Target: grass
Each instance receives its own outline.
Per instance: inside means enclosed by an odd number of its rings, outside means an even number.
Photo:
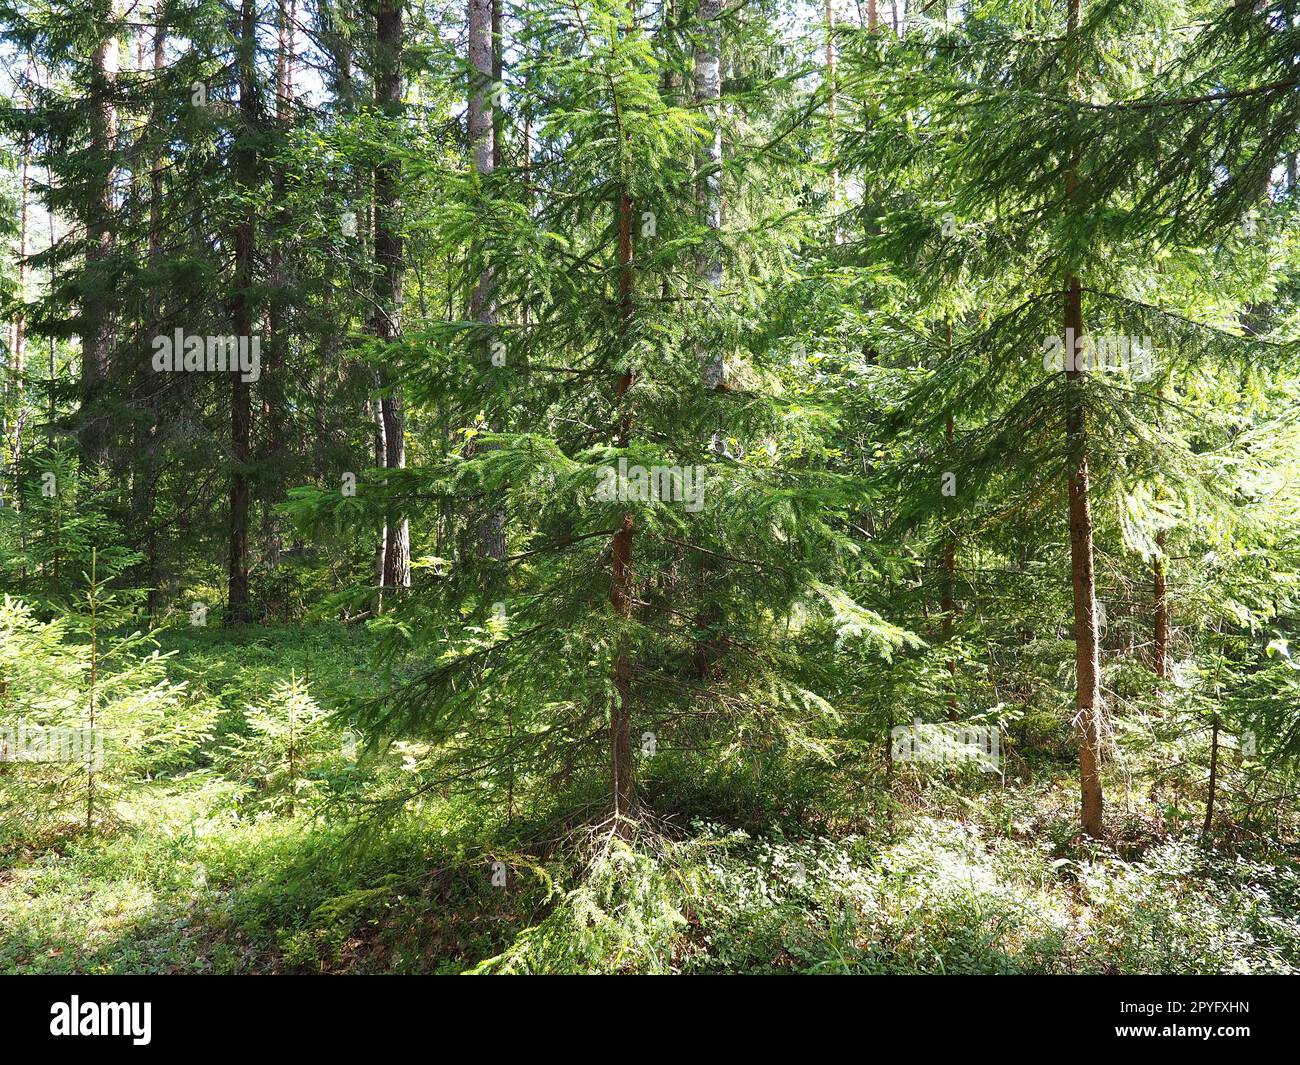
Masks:
[[[263,801],[257,781],[238,780],[207,759],[132,788],[112,827],[94,835],[71,834],[14,849],[0,874],[0,970],[7,973],[550,972],[833,973],[1288,973],[1300,969],[1300,872],[1294,854],[1275,849],[1204,849],[1185,833],[1185,817],[1161,818],[1112,780],[1111,840],[1105,845],[1083,843],[1075,834],[1075,787],[1067,765],[1038,764],[1033,784],[1004,789],[995,782],[935,782],[892,810],[864,808],[858,816],[762,817],[757,798],[728,824],[716,821],[720,807],[688,782],[650,781],[673,815],[625,845],[569,816],[578,800],[502,825],[501,809],[464,798],[429,800],[378,828],[323,815],[329,795],[318,790],[291,815]],[[310,657],[312,694],[328,708],[373,686],[361,638],[340,627],[260,631],[237,648],[210,633],[179,631],[166,637],[184,650],[175,667],[201,697],[220,701],[224,734],[238,732],[240,706],[256,701]]]

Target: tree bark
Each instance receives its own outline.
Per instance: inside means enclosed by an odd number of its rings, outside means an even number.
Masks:
[[[1100,773],[1100,726],[1101,702],[1099,651],[1086,417],[1083,392],[1086,385],[1086,375],[1074,366],[1075,349],[1069,350],[1070,367],[1067,371],[1066,430],[1069,471],[1069,517],[1076,653],[1076,710],[1074,726],[1080,761],[1081,827],[1087,836],[1099,838],[1103,827],[1103,800]],[[1071,270],[1064,273],[1064,335],[1077,343],[1084,333],[1081,283]],[[1079,0],[1069,0],[1065,49],[1070,50],[1079,25]],[[1076,151],[1065,176],[1067,211],[1077,191]],[[1072,91],[1076,72],[1070,71]]]
[[[1067,399],[1066,430],[1069,461],[1069,516],[1076,652],[1076,714],[1074,724],[1080,759],[1081,825],[1086,835],[1099,838],[1102,831],[1102,792],[1100,776],[1099,720],[1101,711],[1100,674],[1093,541],[1093,525],[1091,513],[1086,418],[1080,391],[1084,386],[1083,372],[1073,369],[1068,371],[1069,390]],[[1067,273],[1065,281],[1065,335],[1077,337],[1082,336],[1081,287],[1077,278]]]
[[[942,642],[946,645],[951,641],[955,617],[956,541],[950,529],[946,529],[944,538],[942,612],[943,616],[941,635]],[[950,689],[947,702],[947,715],[950,722],[958,719],[958,709],[956,689],[956,677],[957,669],[955,660],[949,655],[946,666],[950,681]],[[945,443],[950,454],[955,433],[954,419],[951,413],[947,416],[945,428]],[[952,358],[952,334],[951,319],[945,320],[945,343],[948,360]]]
[[[90,78],[91,112],[90,143],[92,164],[104,168],[86,208],[86,267],[92,282],[83,304],[81,385],[82,451],[87,462],[102,463],[106,457],[108,430],[99,403],[109,375],[113,334],[111,310],[111,287],[100,273],[114,254],[115,240],[113,192],[115,168],[112,161],[117,139],[117,110],[115,96],[120,62],[116,0],[109,4],[109,24],[93,52]]]
[[[709,231],[707,243],[698,256],[697,269],[707,287],[717,292],[722,286],[722,265],[719,240],[722,221],[721,43],[720,18],[723,0],[700,0],[697,9],[698,26],[694,59],[694,93],[697,105],[703,110],[710,130],[697,160],[699,172],[697,195],[702,220]],[[713,352],[701,351],[705,387],[717,389],[725,386],[725,363],[723,351],[719,348]]]
[[[273,202],[276,206],[273,238],[269,243],[271,293],[266,312],[268,341],[261,377],[261,409],[265,427],[265,442],[261,458],[272,468],[284,467],[286,448],[284,438],[287,414],[285,361],[289,348],[285,327],[286,284],[284,247],[288,242],[289,213],[285,164],[279,157],[272,170]],[[275,114],[282,151],[292,124],[294,84],[296,0],[277,0],[277,40],[275,94]],[[278,566],[282,551],[281,519],[273,506],[263,508],[263,557],[268,569],[274,571]]]
[[[1170,622],[1168,600],[1166,562],[1164,552],[1167,538],[1166,529],[1157,531],[1155,538],[1157,553],[1153,563],[1154,605],[1154,671],[1161,680],[1168,680],[1170,676],[1170,656],[1169,652],[1170,630]]]
[[[630,834],[636,799],[631,739],[632,702],[631,663],[626,633],[622,633],[612,679],[617,697],[610,716],[611,797],[615,833],[626,837]],[[633,579],[632,562],[634,515],[626,512],[611,544],[611,572],[610,601],[615,615],[624,623],[631,619],[633,608]],[[618,294],[621,329],[626,337],[633,317],[633,247],[632,243],[633,201],[628,190],[624,187],[617,192],[616,215],[618,230]],[[625,405],[627,393],[636,380],[634,370],[630,365],[616,384],[616,400],[622,409],[617,444],[622,449],[629,445],[632,422],[631,409]],[[635,6],[629,2],[630,21],[634,26]]]
[[[400,337],[403,293],[403,248],[400,217],[401,164],[397,158],[389,154],[375,166],[375,204],[374,251],[376,260],[374,334],[387,343]],[[376,103],[390,121],[400,120],[402,103],[402,0],[379,0],[376,16],[377,69],[375,83]],[[383,573],[383,586],[396,591],[410,587],[409,521],[405,516],[390,512],[386,521]],[[385,467],[392,469],[405,468],[406,460],[403,401],[395,383],[381,372],[385,390],[378,402],[383,427]]]
[[[956,560],[956,547],[954,539],[949,535],[945,540],[943,562],[944,582],[941,608],[943,616],[941,632],[941,640],[945,645],[951,642],[955,609],[954,589]],[[956,689],[956,661],[949,655],[946,661],[946,670],[949,676],[949,691],[947,699],[947,716],[949,721],[956,721],[958,717],[958,707]]]
[[[248,531],[251,490],[249,472],[252,412],[250,384],[237,372],[231,374],[231,433],[232,469],[229,514],[228,622],[237,623],[251,620],[248,551]],[[257,181],[257,157],[253,142],[259,123],[255,78],[256,18],[255,0],[242,0],[239,51],[239,91],[240,135],[234,151],[237,183],[245,190],[251,192]],[[236,335],[251,342],[255,326],[253,287],[256,220],[254,207],[248,206],[236,229],[233,316]]]
[[[373,567],[374,591],[372,598],[372,612],[376,617],[382,613],[384,601],[387,550],[388,542],[388,528],[386,520],[380,529],[376,543]],[[367,409],[373,420],[373,440],[375,465],[378,469],[387,467],[386,442],[383,414],[379,397],[382,382],[379,371],[374,370],[375,399],[367,402]]]
[[[492,59],[492,77],[494,83],[501,84],[503,79],[502,28],[502,0],[492,0],[491,9]],[[504,114],[502,108],[493,108],[493,169],[503,167],[503,124]]]
[[[139,527],[145,530],[143,548],[143,579],[147,589],[146,609],[152,624],[157,615],[161,577],[157,522],[155,518],[156,489],[159,469],[159,438],[161,414],[159,399],[162,384],[157,375],[145,367],[142,373],[142,405],[145,415],[135,429],[137,468],[134,472],[133,510]],[[164,164],[161,152],[157,152],[149,167],[149,195],[148,265],[151,272],[158,271],[162,261],[162,209]],[[154,13],[152,67],[155,79],[160,78],[164,67],[166,32],[164,14],[165,0],[157,0]],[[161,285],[155,282],[150,288],[146,302],[146,337],[161,329]]]
[[[826,44],[826,70],[825,74],[828,91],[829,150],[831,155],[830,184],[831,244],[836,246],[841,240],[837,214],[837,206],[839,198],[839,173],[834,161],[835,157],[834,132],[836,119],[837,97],[837,85],[834,0],[825,0]]]
[[[22,436],[25,426],[24,380],[26,369],[26,305],[28,278],[28,251],[31,135],[24,133],[20,146],[19,203],[19,226],[17,256],[17,302],[11,328],[9,370],[16,399],[14,421],[10,433],[9,461],[16,477],[21,464],[22,454]],[[24,100],[24,109],[30,109],[30,97]],[[17,501],[21,507],[21,494]]]
[[[493,174],[498,158],[496,117],[489,90],[492,82],[500,73],[500,60],[498,55],[500,22],[493,0],[468,0],[470,77],[468,100],[468,133],[476,171],[481,178]],[[477,551],[481,556],[499,560],[505,558],[505,513],[502,508],[488,504],[480,504],[474,508],[471,533]],[[490,327],[498,323],[493,292],[495,280],[491,269],[484,269],[478,277],[470,302],[470,317],[483,326]],[[484,329],[484,352],[491,346],[486,342],[493,330]],[[486,354],[480,361],[486,369],[488,362]]]
[[[1212,829],[1217,783],[1217,778],[1219,751],[1220,718],[1216,711],[1212,722],[1211,751],[1205,817],[1202,829],[1202,842],[1208,842]]]
[[[614,668],[613,681],[618,700],[611,712],[610,748],[611,752],[611,795],[616,831],[626,834],[635,804],[635,786],[631,742],[632,691],[631,686],[631,661],[624,634]],[[633,600],[632,579],[632,556],[634,515],[625,513],[613,540],[610,600],[616,616],[624,621],[631,620]],[[632,244],[631,235],[633,204],[630,196],[623,191],[618,198],[619,245],[619,289],[621,316],[625,326],[630,322],[632,311]],[[630,442],[631,414],[626,408],[622,414],[618,442],[620,448],[626,448]],[[634,380],[634,373],[629,369],[621,377],[616,387],[616,397],[621,405]]]

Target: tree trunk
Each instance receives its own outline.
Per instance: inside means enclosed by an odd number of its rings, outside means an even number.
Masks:
[[[143,580],[147,589],[146,608],[151,624],[156,620],[160,597],[161,572],[156,516],[156,490],[159,467],[159,440],[161,413],[159,398],[162,382],[146,366],[141,375],[143,383],[142,407],[146,415],[137,423],[135,434],[138,469],[134,472],[133,512],[139,527],[144,530]],[[162,209],[164,162],[161,151],[151,161],[149,177],[148,263],[150,271],[158,271],[162,261]],[[165,63],[166,30],[164,16],[165,0],[158,0],[155,10],[152,64],[154,78],[161,78]],[[146,303],[146,336],[161,330],[161,284],[151,284]]]
[[[1217,778],[1219,751],[1220,718],[1216,711],[1212,722],[1211,751],[1205,817],[1202,829],[1202,841],[1207,843],[1211,835],[1217,784]]]
[[[694,90],[696,101],[706,116],[710,131],[697,160],[699,175],[697,194],[702,220],[710,233],[697,261],[698,271],[707,286],[718,291],[722,284],[722,267],[719,239],[722,221],[722,169],[721,86],[721,29],[719,21],[723,0],[700,0],[697,8],[698,28],[694,58]],[[720,347],[714,352],[701,352],[705,387],[716,389],[725,386],[725,367],[724,354]]]
[[[232,477],[230,495],[228,621],[235,624],[251,619],[248,552],[248,523],[250,504],[251,387],[238,372],[232,373],[231,424]],[[239,107],[241,127],[234,155],[237,182],[247,192],[251,192],[257,180],[257,156],[252,140],[259,124],[255,87],[256,9],[254,0],[242,0],[239,51]],[[235,238],[234,326],[236,335],[251,344],[254,330],[254,252],[256,236],[255,208],[248,206],[237,228]]]
[[[287,415],[285,362],[289,348],[285,325],[284,307],[286,303],[285,246],[288,242],[289,214],[285,165],[282,159],[277,159],[272,174],[273,202],[276,206],[274,237],[269,242],[271,289],[267,310],[268,344],[261,377],[261,409],[265,427],[265,445],[262,451],[263,461],[272,469],[284,468],[287,448],[283,436]],[[293,118],[296,0],[277,0],[276,102],[275,113],[279,136],[287,141]],[[262,532],[264,559],[269,570],[277,569],[282,551],[281,518],[273,506],[263,508]]]
[[[403,251],[400,216],[401,165],[395,156],[386,156],[376,165],[374,245],[376,272],[374,293],[376,309],[371,324],[375,336],[388,343],[400,337],[403,290]],[[375,83],[376,103],[390,121],[400,120],[402,104],[402,0],[380,0],[376,15],[377,70]],[[410,587],[409,519],[396,513],[389,513],[386,522],[382,585],[395,591]],[[403,400],[393,381],[384,381],[386,388],[378,403],[383,428],[385,467],[393,470],[406,467]]]
[[[496,120],[489,91],[493,79],[500,73],[500,61],[497,54],[499,42],[499,16],[496,12],[494,0],[468,0],[469,55],[471,68],[468,98],[468,133],[476,171],[482,178],[493,173],[498,158]],[[471,533],[477,551],[481,556],[500,560],[505,557],[505,511],[489,504],[480,504],[474,508]],[[497,321],[493,290],[494,278],[491,269],[483,269],[471,296],[470,317],[482,325],[493,326]],[[484,329],[484,352],[491,346],[486,341],[492,331]],[[485,356],[481,361],[486,368],[488,360]]]
[[[491,13],[492,57],[492,77],[495,84],[501,84],[503,79],[502,28],[502,0],[492,0]],[[503,167],[503,124],[504,114],[502,108],[493,108],[493,169]]]
[[[626,634],[622,634],[612,677],[617,699],[610,716],[611,795],[615,832],[629,836],[636,798],[631,739],[632,697],[631,663]],[[631,619],[633,607],[633,585],[632,558],[634,515],[625,513],[611,546],[612,557],[610,599],[615,615],[624,622]],[[633,254],[632,243],[633,201],[625,187],[617,194],[618,254],[618,290],[621,325],[625,335],[633,317]],[[632,422],[631,409],[622,405],[636,378],[630,365],[616,384],[616,400],[622,408],[617,446],[624,449],[629,445]],[[636,11],[629,5],[633,21]]]
[[[93,53],[90,80],[91,99],[90,161],[104,170],[87,208],[86,225],[87,244],[86,271],[92,275],[103,269],[114,253],[115,235],[113,220],[113,158],[117,136],[117,112],[115,94],[120,62],[116,2],[110,3],[110,22]],[[82,325],[81,408],[83,423],[81,442],[84,459],[91,463],[102,463],[106,457],[108,430],[99,402],[109,374],[112,344],[111,288],[102,276],[91,278],[91,287],[84,300]]]
[[[611,713],[611,795],[617,830],[623,835],[628,829],[635,801],[635,786],[631,742],[631,662],[624,635],[615,665],[613,681],[619,700]],[[612,543],[612,572],[610,599],[616,615],[624,620],[630,620],[632,612],[632,547],[634,520],[632,513],[626,513]],[[624,325],[629,325],[632,313],[632,224],[633,202],[625,192],[619,195],[618,213],[619,229],[619,290],[621,314]],[[631,413],[625,409],[620,422],[619,447],[626,448],[630,441]],[[616,396],[621,405],[635,378],[630,368],[620,379],[616,387]]]
[[[943,616],[941,631],[941,640],[945,645],[951,642],[955,609],[955,598],[954,593],[956,558],[956,545],[953,537],[949,535],[945,537],[943,563],[943,591],[941,608]],[[958,717],[958,707],[956,689],[956,662],[950,655],[946,661],[946,669],[949,675],[949,693],[947,699],[947,716],[949,721],[956,721]]]
[[[1168,680],[1170,676],[1170,657],[1169,652],[1170,624],[1167,589],[1167,573],[1164,552],[1166,544],[1166,529],[1157,531],[1155,539],[1157,554],[1153,562],[1154,604],[1154,671],[1161,680]]]
[[[9,364],[12,385],[16,397],[14,421],[10,434],[9,459],[16,478],[21,465],[22,453],[22,436],[25,425],[24,381],[26,368],[26,308],[28,269],[28,227],[30,186],[29,169],[31,146],[31,136],[25,132],[20,145],[19,204],[19,226],[17,256],[17,302],[11,329],[10,359]],[[30,109],[30,98],[24,101],[24,107]],[[21,506],[21,494],[16,502]]]
[[[1100,736],[1101,692],[1092,522],[1090,498],[1087,431],[1083,392],[1087,377],[1073,365],[1076,348],[1069,347],[1083,336],[1082,291],[1078,278],[1068,269],[1064,277],[1064,328],[1070,363],[1067,371],[1066,430],[1069,471],[1069,517],[1076,653],[1076,711],[1074,726],[1080,761],[1081,826],[1087,837],[1100,837],[1103,825],[1103,801],[1100,774]],[[1065,48],[1069,50],[1079,25],[1079,0],[1068,0],[1068,18]],[[1067,211],[1071,206],[1077,187],[1076,152],[1065,175]],[[1071,91],[1075,91],[1075,71],[1070,71]]]
[[[943,589],[941,606],[943,617],[941,635],[942,641],[946,646],[951,640],[955,617],[956,542],[950,528],[945,531],[943,562]],[[950,680],[950,689],[947,702],[947,716],[950,721],[956,721],[958,717],[956,682],[957,669],[955,660],[949,655],[946,665]],[[955,432],[953,415],[949,414],[946,419],[945,440],[948,452],[951,453]],[[945,337],[947,356],[950,362],[952,355],[952,334],[951,319],[945,321]]]
[[[376,544],[373,568],[374,590],[371,607],[375,617],[383,612],[388,538],[388,526],[386,520],[380,529]],[[374,447],[375,467],[380,468],[387,467],[386,448],[386,438],[383,415],[379,394],[381,390],[381,379],[379,370],[374,370],[375,399],[367,402],[367,408],[373,419]]]
[[[1066,418],[1067,444],[1069,459],[1069,516],[1076,652],[1076,714],[1074,723],[1080,759],[1081,825],[1086,835],[1099,838],[1102,831],[1102,793],[1100,775],[1099,721],[1101,710],[1099,655],[1086,419],[1080,390],[1084,387],[1083,373],[1075,368],[1066,372],[1069,385]],[[1068,273],[1065,280],[1065,336],[1081,337],[1083,329],[1080,282]]]
[[[825,0],[826,44],[826,68],[825,75],[828,92],[829,149],[831,158],[829,203],[831,218],[831,243],[836,246],[840,241],[840,234],[837,212],[839,196],[839,174],[835,162],[834,134],[837,102],[837,87],[834,0]]]

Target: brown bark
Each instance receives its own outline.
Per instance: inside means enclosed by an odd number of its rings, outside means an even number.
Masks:
[[[709,132],[697,161],[700,174],[696,192],[703,223],[709,231],[707,243],[699,254],[697,268],[706,285],[715,291],[722,286],[722,265],[719,242],[722,220],[721,40],[720,19],[723,0],[700,0],[696,14],[699,23],[694,59],[694,94],[697,105],[701,107],[709,125]],[[725,387],[725,360],[721,348],[714,352],[701,352],[704,386],[716,389]]]
[[[31,136],[25,133],[20,144],[19,203],[19,226],[17,256],[17,303],[11,327],[9,366],[12,386],[18,399],[15,408],[14,422],[10,434],[9,459],[15,474],[21,465],[22,451],[22,436],[25,424],[25,405],[22,401],[23,385],[26,369],[26,306],[28,275],[28,253],[30,180],[29,175]],[[24,101],[25,108],[30,108],[30,98]]]
[[[388,527],[386,522],[381,526],[376,543],[373,568],[374,592],[372,599],[372,613],[376,616],[380,615],[383,609],[388,538]],[[374,455],[376,468],[383,468],[387,466],[386,451],[386,437],[382,410],[378,396],[381,383],[379,371],[374,371],[374,381],[376,397],[373,401],[367,401],[367,410],[373,419],[374,427]]]
[[[494,83],[501,84],[503,76],[502,33],[502,0],[492,0],[491,13],[492,57],[492,75]],[[503,111],[499,108],[493,108],[493,169],[503,167]]]
[[[248,551],[248,521],[251,498],[249,471],[252,413],[250,384],[238,373],[232,373],[231,416],[232,471],[229,514],[228,622],[237,623],[251,620]],[[242,0],[239,51],[239,110],[242,128],[235,150],[236,179],[243,189],[252,190],[257,180],[257,156],[251,140],[259,124],[255,86],[256,8],[254,0]],[[254,328],[253,280],[256,225],[255,211],[250,205],[236,228],[233,315],[236,336],[252,339]]]
[[[1102,792],[1100,776],[1100,720],[1101,706],[1099,654],[1086,418],[1080,391],[1084,386],[1084,372],[1074,369],[1067,371],[1069,386],[1066,417],[1067,443],[1069,462],[1069,517],[1076,653],[1076,714],[1074,724],[1080,759],[1081,825],[1087,836],[1100,837],[1102,830]],[[1079,337],[1083,329],[1080,282],[1069,273],[1065,280],[1065,335]]]
[[[283,161],[277,159],[272,172],[273,202],[276,206],[274,238],[270,241],[269,264],[272,288],[267,309],[267,348],[262,366],[261,389],[261,410],[266,429],[262,460],[273,468],[283,466],[285,447],[283,436],[286,409],[284,363],[288,348],[284,317],[285,295],[284,251],[289,214],[287,199],[287,177]],[[296,0],[277,0],[277,37],[275,99],[276,124],[282,137],[287,137],[292,118],[295,41]],[[263,512],[263,557],[269,571],[277,569],[282,552],[282,538],[279,514],[269,505]]]
[[[1154,670],[1159,679],[1166,680],[1170,678],[1170,657],[1169,653],[1170,627],[1168,600],[1166,563],[1164,553],[1166,542],[1166,530],[1157,531],[1155,539],[1157,554],[1153,562],[1154,606]]]
[[[951,641],[955,615],[956,543],[950,529],[945,533],[943,563],[942,625],[941,638],[945,645]],[[946,665],[950,680],[950,689],[947,702],[947,715],[950,722],[958,719],[956,685],[957,666],[954,658],[948,657]],[[955,434],[953,416],[948,414],[945,427],[945,443],[950,454]],[[952,336],[951,319],[945,321],[945,341],[948,360],[952,358]]]
[[[1100,772],[1100,715],[1102,711],[1092,519],[1090,501],[1087,424],[1083,398],[1086,374],[1074,367],[1071,350],[1070,368],[1067,372],[1066,430],[1069,471],[1069,517],[1076,653],[1076,710],[1074,726],[1080,761],[1081,826],[1086,836],[1100,837],[1103,825],[1103,802]],[[1082,291],[1079,279],[1068,269],[1064,278],[1064,328],[1066,338],[1074,338],[1075,344],[1083,336]],[[1079,0],[1069,0],[1066,50],[1070,49],[1079,24]],[[1073,200],[1077,187],[1077,153],[1065,175],[1067,206]]]
[[[403,294],[403,248],[400,218],[401,165],[395,157],[386,156],[375,166],[375,206],[374,245],[376,272],[374,295],[376,308],[371,328],[378,338],[390,343],[400,337]],[[375,85],[376,103],[390,120],[400,119],[402,100],[402,0],[380,0],[376,14],[377,71]],[[382,581],[385,588],[398,590],[410,587],[409,519],[399,514],[391,513],[387,516]],[[378,401],[383,430],[385,467],[393,470],[406,467],[403,400],[393,382],[384,380],[385,392]]]
[[[144,529],[144,582],[147,589],[146,608],[151,621],[157,617],[161,571],[158,543],[158,524],[155,519],[155,500],[159,466],[160,394],[161,384],[157,374],[143,372],[143,405],[146,415],[136,428],[136,447],[138,468],[134,472],[133,509],[140,527]],[[148,259],[150,271],[158,271],[162,260],[162,210],[164,165],[162,153],[158,151],[152,160],[149,176],[149,206]],[[160,78],[164,67],[166,32],[164,17],[164,0],[157,0],[153,32],[152,67],[155,78]],[[161,285],[155,281],[150,287],[146,305],[146,336],[161,329]],[[143,32],[139,46],[143,50]]]
[[[622,818],[631,817],[635,796],[631,742],[631,668],[628,650],[624,641],[616,661],[613,680],[619,701],[611,713],[611,795],[614,813],[623,826]],[[625,620],[630,619],[632,611],[632,565],[633,514],[624,515],[612,546],[612,573],[610,599],[616,615]],[[624,192],[619,198],[619,287],[621,314],[625,324],[630,320],[632,309],[632,199]],[[632,417],[625,411],[621,419],[619,447],[628,447]],[[634,379],[630,370],[620,378],[616,390],[617,399],[622,402]]]
[[[113,188],[115,168],[112,161],[116,147],[118,119],[115,95],[120,62],[116,3],[110,4],[110,22],[92,55],[90,90],[92,101],[90,131],[91,159],[104,168],[99,184],[89,202],[86,220],[86,268],[92,276],[102,270],[115,251]],[[88,462],[101,463],[106,457],[108,435],[102,412],[97,409],[109,375],[113,334],[111,311],[111,287],[102,276],[93,278],[92,288],[84,300],[82,319],[81,411],[84,422],[81,440],[83,453]]]
[[[828,91],[828,114],[830,150],[832,158],[830,173],[831,241],[834,246],[840,242],[840,236],[837,213],[837,207],[839,196],[839,174],[834,162],[834,131],[836,119],[837,89],[834,0],[825,0],[826,43],[825,56],[826,69],[825,74]]]
[[[630,657],[625,635],[620,637],[620,646],[612,677],[618,700],[610,712],[611,796],[616,833],[628,835],[635,804],[635,786],[631,739],[632,698]],[[632,580],[633,514],[626,513],[613,540],[610,599],[615,615],[624,622],[631,618],[633,602]],[[624,189],[617,200],[620,317],[624,330],[630,325],[633,312],[633,265],[632,242],[633,200]],[[621,415],[618,443],[621,449],[629,445],[632,419],[630,410],[625,408]],[[616,387],[616,398],[621,406],[635,379],[631,368],[620,377]]]
[[[500,73],[499,38],[500,22],[493,0],[468,0],[470,77],[468,100],[468,133],[476,171],[483,178],[493,173],[499,157],[496,118],[489,91],[491,83]],[[502,508],[481,503],[474,508],[471,533],[478,555],[499,560],[505,558],[505,513]],[[494,278],[491,269],[484,269],[477,280],[470,302],[470,318],[489,328],[497,323],[494,295]],[[493,331],[484,329],[484,352],[490,349],[488,338]]]
[[[1207,791],[1206,808],[1205,817],[1202,828],[1202,841],[1208,841],[1212,830],[1215,800],[1216,796],[1219,750],[1220,718],[1216,712],[1212,723],[1211,740],[1211,753]]]

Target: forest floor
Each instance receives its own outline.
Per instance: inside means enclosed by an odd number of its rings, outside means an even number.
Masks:
[[[1077,793],[1069,765],[1037,764],[1032,783],[931,786],[849,825],[814,816],[741,825],[680,814],[625,846],[559,812],[504,827],[501,816],[460,800],[431,801],[367,832],[323,818],[305,802],[295,810],[250,808],[237,780],[200,768],[153,780],[120,805],[116,827],[23,845],[0,863],[0,972],[127,973],[572,971],[631,972],[1163,973],[1300,971],[1300,866],[1295,853],[1197,845],[1191,814],[1153,805],[1150,795],[1111,781],[1108,843],[1083,845],[1075,833]],[[364,647],[340,627],[320,626],[259,637],[235,653],[221,634],[187,635],[184,673],[233,705],[312,663],[322,704],[365,682]]]

